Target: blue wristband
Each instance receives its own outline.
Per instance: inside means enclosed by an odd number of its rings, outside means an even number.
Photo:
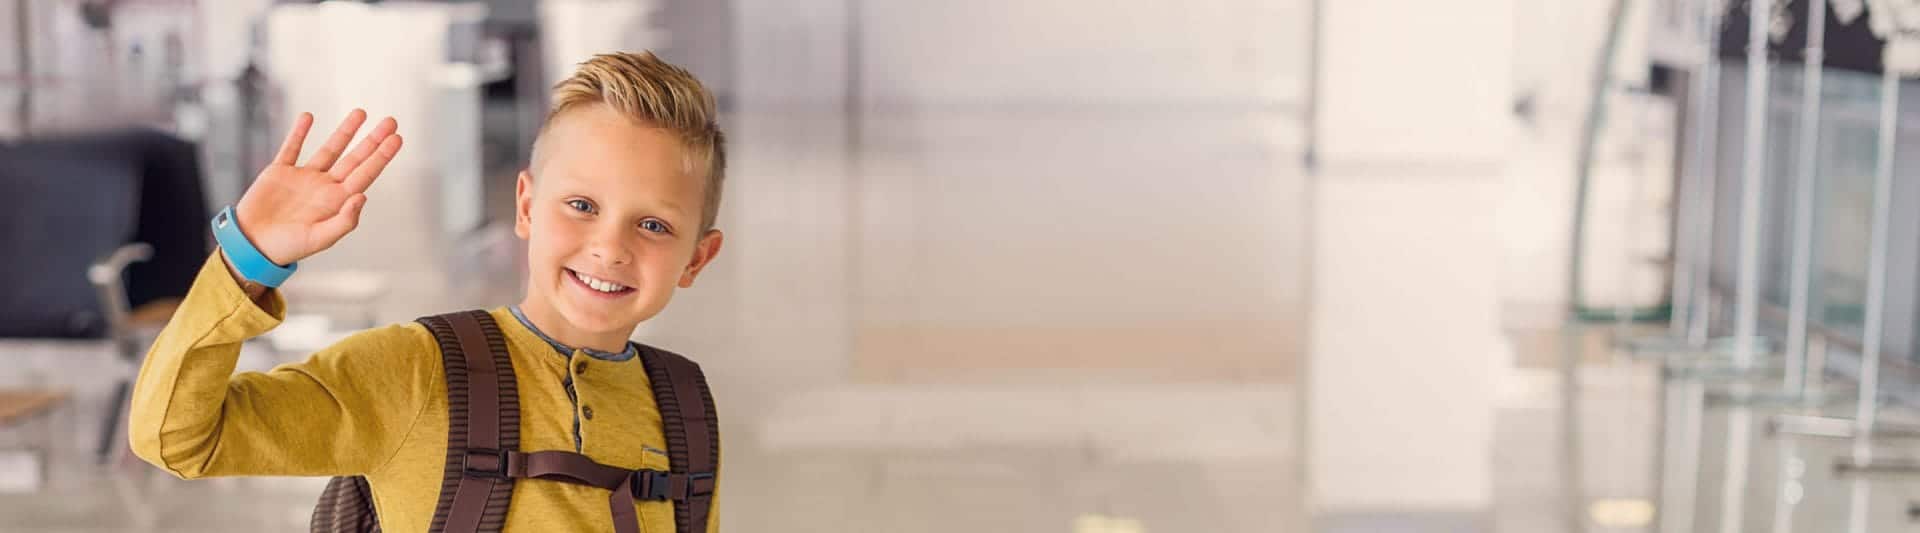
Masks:
[[[240,230],[233,206],[227,206],[212,219],[212,228],[216,240],[237,272],[248,280],[272,288],[280,285],[297,270],[297,263],[283,266],[276,264],[259,252]]]

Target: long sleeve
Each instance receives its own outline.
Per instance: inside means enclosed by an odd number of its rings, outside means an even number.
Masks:
[[[248,298],[215,252],[203,266],[187,297],[148,353],[134,387],[128,434],[133,451],[141,458],[182,478],[241,475],[356,475],[376,471],[395,455],[428,405],[430,396],[443,390],[438,351],[429,332],[416,324],[393,325],[359,332],[303,360],[263,372],[234,373],[242,342],[275,328],[284,317],[285,302],[276,291],[261,305]]]

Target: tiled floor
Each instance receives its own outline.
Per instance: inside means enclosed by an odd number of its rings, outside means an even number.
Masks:
[[[1051,385],[847,385],[768,398],[739,395],[743,413],[729,419],[729,484],[723,518],[731,531],[924,532],[968,531],[1077,532],[1119,523],[1154,532],[1296,532],[1304,525],[1291,387],[1277,384],[1133,384]],[[320,482],[307,479],[227,479],[182,483],[134,461],[101,468],[71,449],[55,456],[48,486],[33,494],[0,494],[0,531],[45,532],[166,531],[302,531]],[[1461,531],[1567,532],[1565,465],[1561,463],[1557,383],[1549,370],[1519,369],[1505,379],[1495,428],[1495,505],[1489,518],[1430,516],[1415,511],[1314,521],[1321,531],[1434,531],[1434,524],[1463,524]],[[1579,441],[1584,498],[1655,502],[1656,382],[1644,363],[1591,363],[1583,369]],[[77,402],[52,419],[51,431],[76,447],[91,441],[112,365],[75,347],[8,347],[29,372],[51,365],[73,370],[46,381],[81,389]],[[1846,451],[1843,443],[1806,440],[1798,446],[1805,468],[1801,503],[1792,510],[1793,531],[1839,531],[1846,512],[1846,485],[1821,466]],[[1716,409],[1705,416],[1698,531],[1717,531],[1725,413]],[[1771,531],[1777,439],[1755,438],[1745,531]],[[1920,496],[1920,484],[1891,479],[1872,484],[1871,531],[1910,531],[1905,506]],[[1645,531],[1628,520],[1613,525],[1589,524],[1587,531]],[[1590,506],[1581,513],[1596,518],[1605,510]],[[9,446],[26,435],[0,435]],[[271,364],[264,355],[247,366]]]
[[[729,418],[729,482],[723,520],[735,531],[967,531],[1072,532],[1110,517],[1156,532],[1233,532],[1292,531],[1303,524],[1292,388],[1278,384],[1132,384],[1052,385],[849,385],[765,399],[739,395],[749,415]],[[191,482],[173,480],[136,461],[105,469],[70,451],[56,456],[50,485],[36,494],[0,496],[0,531],[302,531],[318,481],[294,479],[231,479]],[[1512,394],[1501,413],[1495,453],[1502,457],[1493,523],[1497,531],[1553,531],[1558,494],[1553,435],[1559,418],[1549,409],[1552,387]],[[72,346],[23,351],[24,369],[45,366],[85,370],[54,380],[85,390],[87,395],[55,419],[54,431],[72,444],[90,442],[110,374],[104,356],[76,357]],[[1648,427],[1643,420],[1588,431],[1589,450],[1649,450]],[[1650,472],[1643,451],[1619,455],[1598,454],[1588,478],[1599,486],[1619,482],[1625,496],[1646,493],[1646,480],[1603,476],[1612,462],[1640,464],[1625,471]],[[1652,397],[1630,387],[1594,387],[1594,392],[1622,401]],[[1612,402],[1592,402],[1589,419],[1605,419]],[[272,364],[264,354],[246,366]],[[129,505],[122,497],[137,497],[145,505]]]
[[[722,519],[735,531],[1068,531],[1102,517],[1133,521],[1151,531],[1268,531],[1300,516],[1289,388],[1257,385],[1133,385],[1055,386],[846,386],[765,401],[743,394],[728,398],[735,403],[764,405],[764,416],[728,418],[728,488]],[[0,494],[0,531],[303,531],[319,480],[278,478],[178,481],[130,458],[112,467],[95,466],[80,450],[95,437],[113,366],[104,354],[69,346],[10,346],[24,369],[56,367],[70,370],[51,383],[79,388],[84,395],[33,432],[48,430],[69,447],[55,455],[47,486],[33,494]],[[273,362],[260,354],[242,366],[258,368]]]

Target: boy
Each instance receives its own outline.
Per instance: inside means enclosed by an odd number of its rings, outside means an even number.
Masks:
[[[403,145],[393,118],[384,119],[349,153],[342,153],[366,117],[355,109],[305,165],[295,162],[313,117],[300,114],[277,157],[227,215],[239,230],[206,262],[185,302],[152,347],[134,389],[129,438],[137,456],[182,478],[238,475],[365,476],[382,531],[425,531],[436,521],[449,455],[449,385],[440,342],[419,322],[358,332],[306,360],[261,373],[233,374],[241,342],[264,333],[283,319],[285,303],[272,288],[298,261],[325,250],[354,229],[368,197],[363,193]],[[713,98],[692,75],[647,53],[598,55],[554,88],[552,109],[516,186],[516,234],[528,241],[529,277],[523,302],[487,312],[504,337],[517,385],[520,451],[569,451],[621,470],[670,469],[661,416],[636,345],[627,341],[638,324],[658,314],[678,287],[689,287],[721,248],[722,232],[713,228],[724,175],[724,148]],[[644,499],[625,511],[608,489],[541,479],[514,481],[505,531],[632,531],[635,517],[645,533],[675,532],[673,503]],[[706,531],[717,531],[716,512],[707,507]]]

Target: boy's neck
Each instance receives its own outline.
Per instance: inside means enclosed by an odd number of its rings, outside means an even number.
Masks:
[[[619,353],[624,351],[633,332],[588,332],[577,329],[549,305],[530,296],[519,303],[519,308],[526,318],[536,328],[547,336],[571,348],[580,349],[584,348],[609,353]]]

